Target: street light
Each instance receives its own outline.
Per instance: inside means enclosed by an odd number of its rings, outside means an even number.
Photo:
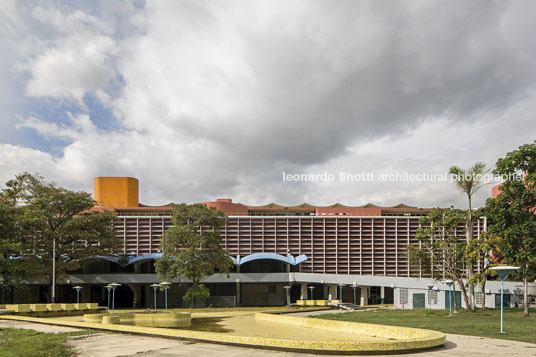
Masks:
[[[428,294],[429,306],[430,312],[431,310],[431,299],[432,301],[431,296],[432,290],[434,286],[433,284],[427,284],[428,290]]]
[[[112,287],[112,314],[114,314],[115,302],[115,292],[117,287],[122,285],[117,283],[116,283],[112,283],[108,285]]]
[[[504,304],[503,297],[503,283],[504,281],[508,276],[510,272],[519,269],[519,267],[500,265],[502,266],[493,267],[489,269],[491,269],[497,271],[501,281],[501,312],[500,333],[502,334],[504,333],[503,328],[503,308]]]
[[[77,304],[81,303],[80,302],[79,296],[80,290],[84,287],[78,286],[74,286],[73,289],[75,289],[77,293]]]
[[[346,285],[342,283],[340,283],[338,284],[339,288],[339,310],[342,311],[342,295],[343,287]]]
[[[157,310],[157,290],[160,286],[161,285],[155,283],[149,286],[153,287],[154,293],[154,312],[158,311]]]
[[[308,288],[310,291],[310,300],[313,300],[313,289],[316,287],[312,286],[309,286]]]
[[[356,292],[357,288],[358,287],[356,283],[355,282],[352,286],[353,290],[353,297],[354,305],[358,306],[357,305],[357,296]]]
[[[56,239],[54,236],[53,241],[53,247],[52,266],[52,284],[51,299],[51,303],[55,303],[56,297],[55,299],[56,287]]]
[[[443,282],[448,286],[449,290],[449,310],[450,308],[449,317],[453,316],[452,315],[452,290],[453,281],[451,280],[444,280]]]
[[[167,295],[167,291],[169,287],[170,284],[171,286],[171,283],[167,282],[163,282],[159,285],[162,286],[164,290],[165,296],[165,308],[166,314],[168,311]]]
[[[291,286],[284,286],[284,288],[286,292],[286,305],[289,306],[290,306],[290,299],[289,292],[291,288]]]
[[[112,287],[111,285],[106,285],[105,288],[107,289],[108,293],[108,310],[110,310],[110,294]]]

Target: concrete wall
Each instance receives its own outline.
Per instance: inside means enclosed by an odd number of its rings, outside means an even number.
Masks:
[[[241,284],[241,306],[281,306],[285,304],[285,292],[282,284]],[[270,289],[276,289],[271,291]]]
[[[413,309],[415,294],[424,294],[425,298],[425,308],[428,309],[430,305],[430,292],[426,287],[420,288],[402,288],[394,288],[394,305],[395,309]],[[507,295],[509,298],[509,307],[522,307],[523,292],[516,288],[516,282],[507,282],[509,287],[505,286],[505,301],[508,301]],[[500,289],[495,288],[496,282],[490,282],[491,289],[485,288],[489,291],[485,295],[485,303],[486,308],[500,308],[500,304],[496,304],[496,299],[500,300]],[[441,289],[437,291],[437,299],[432,299],[431,308],[434,309],[448,309],[448,305],[446,305],[447,297],[449,293],[449,289]],[[403,289],[407,289],[407,303],[402,304]],[[461,294],[461,307],[466,309],[466,305],[462,295]],[[481,307],[481,302],[477,298],[476,305],[477,309]],[[456,293],[462,293],[457,286]],[[480,289],[476,289],[475,293],[481,293]],[[454,291],[452,294],[454,304]],[[536,299],[536,294],[532,296]],[[431,295],[433,296],[433,291]]]

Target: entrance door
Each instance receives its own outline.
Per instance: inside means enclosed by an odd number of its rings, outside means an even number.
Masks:
[[[425,308],[425,294],[423,293],[414,293],[413,296],[413,309],[418,309]]]

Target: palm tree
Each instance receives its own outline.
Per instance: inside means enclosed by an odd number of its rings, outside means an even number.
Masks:
[[[473,195],[482,187],[486,184],[482,180],[482,175],[486,173],[486,164],[481,162],[477,162],[472,167],[467,170],[465,170],[457,166],[451,166],[449,172],[456,185],[459,190],[467,195],[468,203],[468,211],[466,223],[466,239],[468,244],[473,238],[472,200]],[[471,310],[475,310],[474,284],[469,284],[470,306],[467,307]],[[469,259],[467,269],[467,279],[471,280],[473,276],[473,263],[471,259]]]

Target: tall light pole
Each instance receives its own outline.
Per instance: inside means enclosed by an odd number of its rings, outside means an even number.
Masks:
[[[310,292],[310,300],[313,300],[313,289],[316,287],[312,286],[309,286],[308,288]]]
[[[434,286],[433,284],[427,284],[428,292],[429,308],[430,312],[431,310],[431,299],[432,301],[431,296],[432,290]]]
[[[110,309],[110,301],[111,289],[114,288],[110,285],[106,285],[105,288],[107,289],[108,295],[108,304],[107,306],[109,311]]]
[[[284,286],[286,298],[286,305],[289,306],[290,304],[290,299],[289,292],[291,288],[291,286]]]
[[[448,286],[449,290],[449,310],[450,308],[449,317],[453,316],[452,315],[452,289],[453,281],[451,280],[445,280],[444,283]]]
[[[53,252],[52,261],[53,259],[52,266],[52,284],[51,299],[51,303],[56,303],[55,298],[56,278],[56,240],[57,239],[53,238]]]
[[[77,293],[77,304],[81,303],[80,302],[79,296],[80,292],[80,290],[84,287],[78,286],[74,286],[73,289],[75,289]]]
[[[108,284],[112,287],[112,314],[114,314],[115,304],[115,292],[117,287],[120,286],[121,286],[121,284],[115,283],[110,283],[112,284]]]
[[[165,296],[165,311],[167,314],[168,310],[167,292],[168,290],[170,284],[171,286],[171,283],[167,282],[163,282],[159,285],[162,286],[164,290]]]
[[[339,310],[342,311],[342,295],[343,287],[346,285],[342,283],[340,283],[338,284],[339,288]]]
[[[155,283],[149,286],[153,287],[154,295],[154,312],[158,311],[157,310],[157,290],[160,286],[160,285]]]
[[[500,302],[501,306],[500,323],[500,333],[502,334],[504,333],[503,328],[503,309],[504,305],[503,298],[503,283],[504,281],[508,276],[510,272],[519,269],[519,267],[500,265],[502,266],[493,267],[489,269],[491,269],[497,271],[501,281],[501,297]]]

